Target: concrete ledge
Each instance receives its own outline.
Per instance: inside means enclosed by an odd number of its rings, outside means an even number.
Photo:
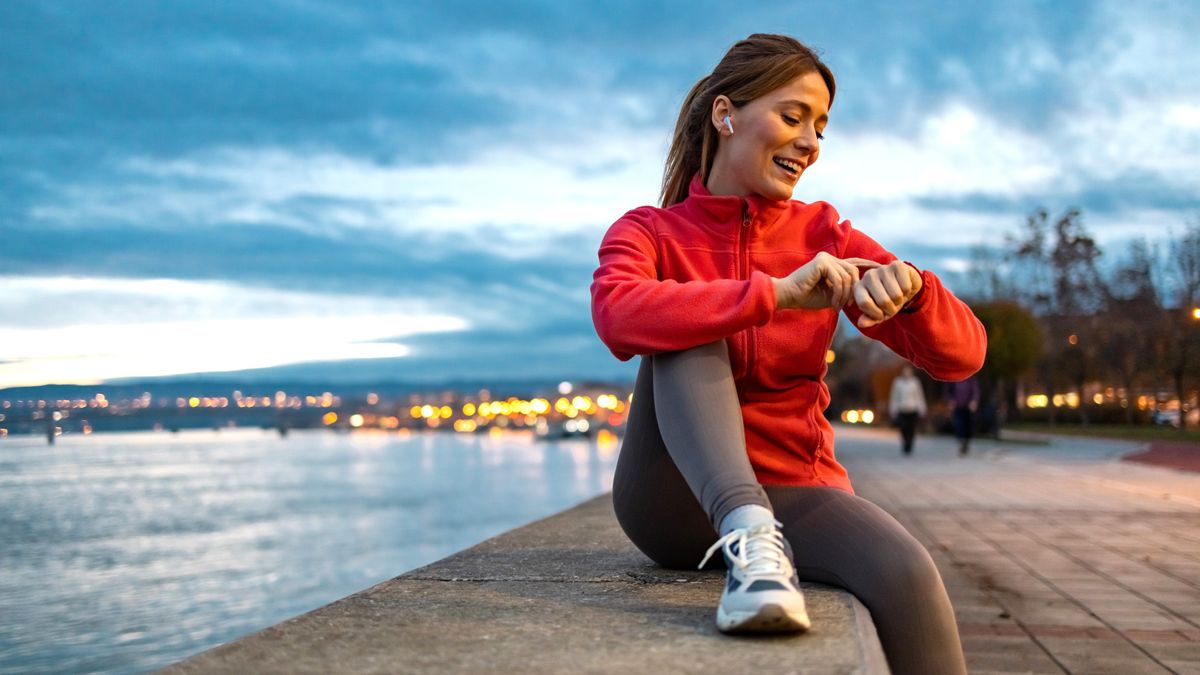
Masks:
[[[454,555],[262,631],[202,653],[160,671],[165,673],[258,672],[596,672],[723,672],[887,673],[886,663],[868,611],[848,592],[815,584],[804,585],[814,628],[800,636],[728,637],[715,630],[714,612],[723,584],[723,573],[666,570],[656,566],[630,544],[615,521],[610,495],[603,495],[566,511],[509,532]]]

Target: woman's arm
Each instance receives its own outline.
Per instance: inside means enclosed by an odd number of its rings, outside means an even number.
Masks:
[[[599,249],[599,266],[594,274],[591,287],[593,320],[600,339],[622,361],[634,356],[686,349],[728,337],[750,327],[766,325],[777,308],[773,277],[755,270],[747,280],[679,281],[659,279],[657,247],[651,224],[636,216],[634,212],[617,221],[606,234]]]
[[[986,351],[986,334],[982,325],[967,305],[952,294],[931,271],[919,271],[921,287],[918,293],[903,306],[897,314],[877,324],[860,328],[864,335],[882,342],[898,354],[937,379],[950,381],[966,379],[982,367]],[[886,265],[897,258],[866,235],[850,227],[844,256],[864,257]],[[845,313],[857,325],[863,313],[854,302],[844,308]]]

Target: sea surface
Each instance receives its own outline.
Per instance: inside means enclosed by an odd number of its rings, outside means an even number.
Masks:
[[[51,672],[144,673],[320,606],[611,489],[617,443],[582,439],[546,442],[520,431],[485,434],[294,431],[285,437],[262,429],[63,436],[51,447],[40,437],[0,438],[0,673]]]

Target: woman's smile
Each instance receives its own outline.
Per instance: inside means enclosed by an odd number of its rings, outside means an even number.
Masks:
[[[806,168],[804,164],[798,161],[786,159],[780,157],[776,157],[772,160],[788,178],[791,183],[794,184]]]

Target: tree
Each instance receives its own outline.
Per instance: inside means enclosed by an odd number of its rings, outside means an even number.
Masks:
[[[1023,234],[1016,237],[1008,236],[1007,243],[1011,251],[1009,257],[1012,288],[1016,291],[1014,297],[1022,298],[1035,314],[1044,315],[1053,313],[1051,282],[1048,274],[1050,253],[1047,243],[1048,213],[1043,207],[1031,212],[1026,219]]]
[[[1107,367],[1124,388],[1127,396],[1131,395],[1146,373],[1152,373],[1159,366],[1155,356],[1160,353],[1161,332],[1154,328],[1163,324],[1164,315],[1159,288],[1157,255],[1144,238],[1131,243],[1126,257],[1114,271],[1108,286],[1109,294],[1103,314],[1104,331],[1100,331],[1100,342]],[[1131,405],[1125,405],[1125,422],[1133,424],[1135,408]]]
[[[1054,294],[1053,301],[1059,315],[1077,315],[1097,312],[1106,296],[1105,288],[1097,267],[1101,252],[1095,241],[1087,232],[1082,223],[1082,214],[1077,208],[1067,210],[1054,224],[1055,240],[1050,255]]]
[[[1031,370],[1042,356],[1044,345],[1043,331],[1036,318],[1028,311],[1014,301],[1001,300],[975,305],[972,309],[983,325],[988,335],[986,359],[980,375],[994,396],[998,409],[998,419],[1003,419],[1005,410],[1014,408],[1018,379]]]
[[[1053,365],[1042,370],[1043,383],[1052,392],[1061,383],[1076,387],[1081,395],[1086,382],[1098,375],[1100,360],[1099,323],[1095,317],[1108,295],[1097,265],[1102,252],[1083,226],[1081,210],[1074,208],[1068,209],[1051,224],[1047,209],[1039,208],[1027,217],[1023,236],[1009,239],[1015,286],[1026,289],[1023,294],[1025,302],[1044,322],[1048,348],[1046,352],[1047,363]],[[1088,423],[1087,406],[1081,408],[1082,423]],[[1050,421],[1056,421],[1052,407]]]
[[[983,244],[979,244],[971,248],[969,273],[963,279],[964,293],[961,297],[970,298],[978,302],[986,302],[1017,297],[1020,290],[1011,282],[1008,262],[1004,257],[1003,252]]]
[[[1168,371],[1175,385],[1175,391],[1181,406],[1181,430],[1186,429],[1186,409],[1187,401],[1186,378],[1196,369],[1195,356],[1199,346],[1198,321],[1193,313],[1200,299],[1200,217],[1188,224],[1183,234],[1172,242],[1170,259],[1171,263],[1167,268],[1173,283],[1175,306],[1168,314],[1166,333],[1168,337]]]

